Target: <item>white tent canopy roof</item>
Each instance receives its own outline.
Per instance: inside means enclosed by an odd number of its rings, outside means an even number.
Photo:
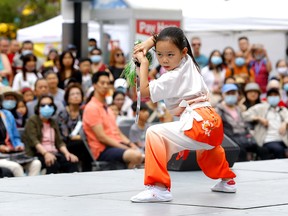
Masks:
[[[135,0],[124,0],[128,5],[133,8],[181,9],[183,14],[183,27],[186,32],[201,31],[232,31],[255,30],[288,30],[287,0],[176,0],[147,0],[143,1]]]

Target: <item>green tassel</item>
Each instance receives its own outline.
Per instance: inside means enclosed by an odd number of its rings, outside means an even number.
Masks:
[[[132,87],[136,85],[136,75],[137,77],[136,71],[136,67],[135,62],[131,59],[125,66],[125,67],[122,72],[121,77],[125,78],[128,84],[128,85]],[[149,65],[153,64],[152,63],[153,58],[151,53],[149,52],[147,52],[146,56],[149,62]],[[136,45],[142,42],[143,41],[138,40],[133,44]]]

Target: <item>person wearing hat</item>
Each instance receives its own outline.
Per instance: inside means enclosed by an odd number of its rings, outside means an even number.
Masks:
[[[223,100],[222,102],[216,105],[216,110],[221,117],[223,122],[224,129],[224,133],[230,138],[238,144],[240,148],[240,153],[238,161],[243,161],[252,160],[254,154],[260,154],[259,149],[257,144],[252,138],[250,133],[247,129],[247,126],[242,116],[241,108],[237,105],[239,93],[238,92],[238,87],[234,84],[224,84],[222,88],[222,92]],[[251,138],[250,140],[247,138]]]
[[[280,99],[280,93],[278,88],[272,88],[267,91],[267,102],[257,104],[246,111],[243,114],[245,120],[251,122],[255,122],[254,132],[254,136],[258,144],[269,150],[272,155],[272,158],[283,158],[287,157],[288,131],[287,132],[288,118],[288,112],[287,108],[278,106]]]
[[[251,62],[250,60],[249,67],[254,71],[255,75],[255,82],[259,84],[262,94],[266,92],[266,88],[268,81],[269,74],[272,69],[271,63],[268,57],[267,52],[262,44],[254,44],[251,49],[251,52],[253,59]]]
[[[243,108],[243,112],[244,111],[257,104],[262,102],[261,101],[260,98],[261,92],[260,88],[258,84],[254,82],[253,82],[246,84],[244,90],[244,95],[245,99],[244,100],[241,104]]]

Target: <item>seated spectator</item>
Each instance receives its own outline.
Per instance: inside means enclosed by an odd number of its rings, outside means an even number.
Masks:
[[[266,87],[267,91],[268,91],[273,88],[275,88],[279,90],[280,94],[280,100],[278,106],[281,107],[286,107],[286,105],[284,101],[282,99],[282,95],[285,95],[285,93],[286,92],[282,91],[280,83],[280,81],[275,78],[273,78],[270,80],[269,81],[267,85],[267,89]],[[266,101],[268,99],[262,95],[262,101]]]
[[[283,78],[283,77],[288,75],[288,65],[286,61],[287,60],[281,59],[277,61],[275,67],[277,69],[269,74],[269,78],[276,77],[280,79],[281,81]]]
[[[34,94],[33,90],[30,88],[23,88],[21,91],[23,98],[24,102],[26,103],[34,100],[35,97]]]
[[[42,77],[42,75],[38,72],[36,68],[37,60],[36,56],[32,54],[28,54],[23,57],[23,64],[22,71],[18,72],[15,76],[14,78],[12,87],[14,91],[19,91],[20,93],[22,89],[26,87],[31,88],[33,91],[35,83],[37,79]]]
[[[19,153],[24,151],[24,145],[21,141],[19,133],[16,127],[16,123],[14,118],[12,114],[7,110],[3,109],[0,109],[0,145],[0,152],[3,153],[8,154],[14,152],[19,152]],[[32,159],[32,161],[23,165],[23,166],[16,162],[5,159],[0,159],[0,167],[3,167],[8,169],[12,172],[15,177],[19,177],[24,176],[24,170],[27,171],[27,175],[32,176],[39,175],[41,167],[41,165],[40,161],[36,159]],[[3,102],[0,102],[0,107],[2,103]]]
[[[264,157],[264,152],[262,156],[261,150],[248,130],[246,125],[242,116],[240,106],[239,108],[237,104],[238,98],[238,87],[234,84],[225,84],[222,88],[223,99],[224,99],[221,103],[217,104],[216,109],[217,113],[221,116],[223,123],[224,129],[224,133],[230,138],[238,144],[240,148],[240,153],[238,161],[245,161],[253,159],[252,153],[256,153],[261,159],[266,159],[262,157]]]
[[[283,76],[282,81],[283,79],[283,83],[282,83],[284,94],[281,96],[283,96],[283,100],[286,105],[286,108],[288,108],[288,75],[284,75],[286,76]]]
[[[245,98],[243,102],[242,100],[243,111],[244,111],[257,104],[261,103],[260,97],[261,93],[261,91],[259,85],[256,83],[253,82],[251,83],[246,84],[244,91],[245,91]]]
[[[243,115],[246,121],[255,122],[256,124],[254,130],[254,136],[258,144],[263,147],[268,149],[271,154],[276,158],[286,158],[288,139],[287,127],[288,123],[288,112],[287,108],[277,106],[280,100],[280,96],[279,89],[275,88],[272,88],[267,91],[267,102],[264,102],[251,107],[251,108],[244,112]]]
[[[6,87],[2,87],[0,92],[3,94],[2,108],[11,112],[16,121],[16,125],[18,129],[19,128],[24,127],[26,122],[27,116],[27,108],[23,100],[23,99],[22,95],[15,91],[13,91],[11,87],[7,86]]]
[[[82,75],[80,71],[76,69],[75,68],[74,64],[75,64],[76,59],[71,51],[67,50],[65,51],[63,51],[59,58],[59,62],[60,66],[58,73],[57,72],[59,82],[58,85],[59,88],[64,89],[66,88],[68,83],[71,78],[75,79],[79,84],[82,84]]]
[[[77,163],[79,159],[74,154],[70,153],[66,147],[65,143],[62,141],[57,122],[56,122],[51,118],[56,112],[57,108],[53,101],[53,97],[46,95],[42,95],[39,99],[35,108],[35,115],[28,119],[22,137],[26,147],[26,151],[29,156],[37,156],[41,162],[43,168],[46,168],[46,174],[62,172],[70,173],[78,171]]]
[[[55,61],[59,56],[58,51],[56,49],[52,48],[51,48],[48,53],[47,56],[47,58],[45,62],[44,62],[42,67],[44,71],[45,70],[50,69],[51,69],[52,71],[55,66]]]
[[[46,95],[49,94],[49,89],[47,80],[43,78],[41,78],[37,80],[35,84],[35,89],[34,93],[36,97],[33,101],[31,101],[26,104],[28,109],[28,118],[35,114],[34,111],[34,109],[38,102],[38,97],[39,99],[42,95]],[[64,109],[63,103],[59,101],[55,100],[54,102],[57,108],[56,115],[54,116],[56,119],[60,111]]]
[[[155,103],[154,103],[150,100],[149,99],[146,103],[147,107],[148,105],[150,115],[147,121],[148,123],[157,122],[161,122],[163,123],[168,122],[172,122],[174,119],[173,115],[169,112],[164,103],[160,101]]]
[[[71,84],[66,88],[64,99],[65,97],[66,108],[59,113],[57,118],[61,136],[62,136],[63,141],[66,143],[68,151],[74,154],[78,157],[81,163],[81,167],[82,167],[81,171],[92,171],[90,156],[83,141],[79,134],[79,133],[82,128],[82,111],[80,107],[83,101],[83,97],[84,95],[81,86],[78,84]]]
[[[13,67],[17,73],[21,72],[23,68],[23,60],[24,56],[29,54],[33,54],[34,49],[34,45],[32,41],[28,40],[22,42],[21,52],[19,53],[15,53],[13,60]],[[41,68],[43,64],[42,60],[38,59],[37,60],[36,70],[39,71]]]
[[[117,105],[119,110],[120,110],[120,115],[122,115],[126,116],[130,118],[133,118],[133,111],[131,107],[131,106],[133,102],[132,100],[127,94],[128,85],[126,80],[122,78],[117,78],[119,79],[115,80],[114,85],[115,92],[117,92],[116,96],[114,92],[113,99],[113,103]],[[125,95],[123,96],[125,97],[121,99],[121,96],[119,95]],[[119,101],[115,101],[119,98],[120,99]],[[125,100],[121,100],[123,99]]]
[[[221,88],[224,82],[225,76],[226,71],[223,66],[223,58],[222,60],[221,54],[219,50],[215,50],[211,52],[208,65],[201,70],[201,73],[206,84],[211,94],[209,99],[212,106],[214,106],[222,99],[221,94]]]
[[[235,53],[235,57],[232,67],[226,69],[226,73],[225,76],[226,78],[230,76],[236,77],[234,78],[241,77],[243,80],[244,78],[245,83],[252,82],[256,81],[255,80],[255,75],[253,70],[246,64],[244,54],[240,51]]]
[[[59,82],[57,74],[52,70],[49,70],[45,72],[44,76],[47,81],[49,89],[49,93],[54,99],[56,101],[62,102],[64,105],[64,97],[65,91],[62,89],[58,88],[58,84]]]
[[[16,116],[14,116],[15,118],[16,124],[18,129],[19,128],[24,128],[27,120],[28,114],[28,110],[26,105],[24,101],[21,99],[20,101],[19,99],[16,105]]]
[[[112,110],[106,105],[105,97],[109,89],[110,80],[109,79],[109,73],[105,72],[99,72],[94,74],[92,78],[92,82],[94,87],[94,95],[86,106],[83,115],[83,127],[84,131],[87,136],[87,140],[93,154],[96,159],[100,161],[112,161],[119,162],[127,164],[127,168],[133,168],[137,165],[141,164],[143,160],[142,154],[139,148],[126,137],[120,130],[116,124],[115,116]]]
[[[147,122],[148,119],[150,114],[148,106],[143,102],[141,102],[140,107],[138,122],[137,123],[135,122],[131,127],[129,133],[129,139],[134,143],[140,148],[143,150],[144,150],[145,146],[145,138],[146,132],[149,126],[150,126]],[[133,102],[132,107],[134,113],[136,113],[137,107],[137,102]]]
[[[79,69],[82,74],[82,87],[84,94],[85,96],[88,90],[92,85],[92,81],[91,70],[92,60],[91,62],[90,58],[84,58],[80,60],[79,65]]]

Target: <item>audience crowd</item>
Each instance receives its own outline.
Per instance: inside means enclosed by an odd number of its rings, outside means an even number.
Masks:
[[[137,110],[137,94],[135,88],[128,86],[126,80],[120,76],[127,62],[123,50],[118,47],[108,51],[99,48],[95,39],[91,38],[88,42],[88,56],[77,59],[77,47],[71,44],[61,51],[52,48],[48,51],[46,59],[40,59],[34,55],[34,45],[32,41],[25,41],[20,44],[17,40],[9,40],[3,37],[0,42],[0,177],[34,175],[56,173],[93,171],[92,161],[105,161],[113,167],[130,168],[140,167],[144,164],[145,152],[145,134],[148,127],[152,124],[174,121],[178,117],[173,117],[166,108],[162,101],[154,103],[148,98],[142,98],[140,110]],[[202,76],[210,92],[209,100],[223,119],[224,133],[234,141],[240,148],[239,161],[262,160],[288,157],[288,65],[285,59],[279,59],[275,64],[274,70],[265,47],[261,44],[250,44],[248,38],[244,36],[238,39],[238,50],[228,46],[222,50],[214,50],[207,56],[201,53],[201,40],[198,36],[191,38],[191,47],[196,60],[200,67]],[[166,70],[158,65],[149,72],[150,80],[159,78]],[[137,114],[138,122],[134,123]]]

